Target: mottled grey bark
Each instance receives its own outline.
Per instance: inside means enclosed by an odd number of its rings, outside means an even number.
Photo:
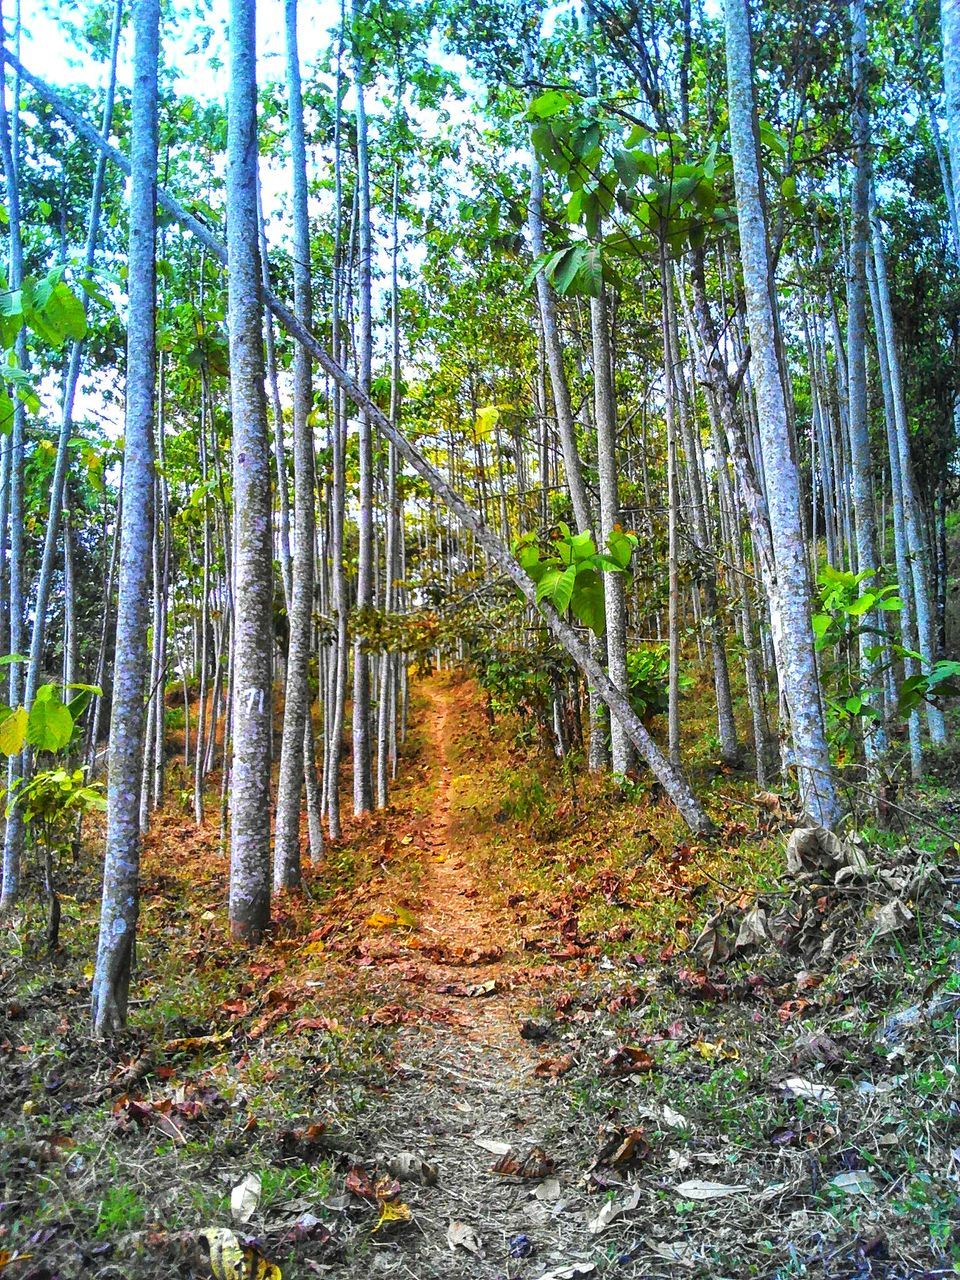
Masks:
[[[929,671],[936,657],[935,615],[921,505],[916,485],[910,448],[909,429],[902,372],[894,324],[882,231],[875,205],[871,210],[872,245],[879,310],[882,317],[899,460],[902,495],[902,510],[912,586],[918,645],[924,672]],[[936,746],[946,743],[945,719],[940,707],[927,703],[926,718],[931,740]],[[900,581],[901,591],[910,591],[910,582]]]
[[[777,582],[771,602],[771,620],[779,636],[777,655],[780,678],[789,709],[791,733],[802,801],[809,815],[823,826],[834,827],[841,813],[826,740],[810,616],[810,582],[803,534],[797,466],[790,450],[790,426],[778,355],[765,213],[762,200],[753,85],[752,54],[747,0],[725,0],[729,120],[742,262],[752,354],[751,371],[757,399],[759,434]]]
[[[674,275],[671,267],[665,295],[665,319],[668,331],[672,365],[677,375],[675,382],[679,423],[687,465],[692,513],[690,522],[698,551],[697,571],[703,614],[703,623],[710,645],[717,705],[717,717],[722,759],[733,767],[739,764],[741,758],[734,715],[726,648],[726,628],[719,608],[717,561],[708,508],[708,486],[699,441],[699,429],[692,419],[690,402],[681,364],[679,333],[674,292]],[[695,350],[691,342],[690,351],[691,365],[696,363]]]
[[[348,615],[348,589],[344,564],[345,494],[345,443],[346,399],[339,385],[333,384],[330,440],[332,461],[330,503],[330,567],[332,604],[336,619],[336,638],[329,692],[329,727],[325,765],[325,792],[329,834],[332,839],[339,839],[341,834],[340,778],[349,660]],[[345,0],[341,0],[337,62],[334,128],[334,237],[331,330],[331,344],[334,360],[340,360],[342,352],[343,262],[343,165],[342,160]]]
[[[913,21],[914,50],[916,55],[919,94],[936,156],[947,210],[954,254],[960,257],[960,216],[958,212],[948,158],[944,149],[939,122],[935,108],[925,61],[920,18],[921,5],[918,1],[914,6]]]
[[[901,601],[899,619],[902,644],[907,651],[916,651],[917,641],[914,619],[915,612],[905,526],[902,475],[890,373],[885,321],[881,307],[872,255],[867,254],[868,278],[874,320],[890,469],[895,558]],[[908,731],[912,776],[918,780],[922,772],[922,746],[919,711],[913,710],[908,718]],[[917,673],[916,659],[904,657],[904,675],[909,678]]]
[[[947,133],[953,189],[954,208],[960,220],[960,0],[941,0],[941,25],[943,52],[943,76]]]
[[[543,270],[536,274],[536,289],[543,341],[564,465],[564,470],[578,532],[592,530],[594,522],[577,446],[575,422],[564,362],[556,298]],[[529,149],[530,179],[530,195],[527,221],[532,252],[535,259],[541,258],[546,251],[543,217],[544,186],[542,168],[532,142]],[[529,80],[533,79],[533,63],[528,51],[525,55],[525,69]]]
[[[9,526],[8,577],[9,653],[22,654],[24,622],[24,477],[26,417],[24,404],[17,398],[14,402],[13,423],[9,438],[7,483]],[[19,107],[17,83],[15,79],[12,119],[7,111],[5,79],[0,88],[0,146],[6,190],[9,233],[9,260],[8,283],[11,291],[21,288],[24,273],[19,186],[19,159],[16,135]],[[3,854],[3,880],[0,892],[0,914],[12,907],[19,893],[24,821],[19,806],[14,803],[6,820]],[[9,668],[8,702],[11,708],[21,703],[23,691],[23,672],[20,662],[12,662]],[[22,775],[25,754],[9,757],[7,769],[7,795],[14,797]],[[21,328],[15,342],[15,353],[20,367],[26,369],[28,357],[25,328]]]
[[[153,775],[151,783],[153,808],[160,807],[163,798],[166,769],[166,739],[165,692],[166,688],[172,546],[171,541],[169,487],[165,469],[165,369],[163,356],[159,355],[158,375],[157,452],[159,475],[159,508],[157,516],[163,530],[159,598],[159,619],[155,618],[155,643],[158,655],[158,666],[163,675],[157,693],[157,705],[154,729],[155,735],[154,746]]]
[[[379,659],[379,692],[377,724],[376,800],[378,808],[386,808],[389,796],[391,743],[396,721],[396,687],[397,655],[385,649]],[[398,263],[399,255],[399,220],[400,166],[395,164],[393,178],[391,226],[391,290],[390,295],[391,341],[390,375],[391,383],[390,419],[396,429],[400,420],[400,335]],[[385,506],[385,529],[383,608],[388,615],[396,609],[396,582],[398,566],[398,544],[401,533],[401,518],[398,503],[396,449],[391,443],[388,448]],[[398,85],[397,102],[401,102],[401,91]]]
[[[608,299],[604,286],[599,296],[590,300],[591,331],[593,352],[594,406],[597,433],[600,521],[600,541],[603,545],[620,521],[617,454],[617,413],[613,376]],[[627,617],[625,588],[623,574],[604,571],[605,634],[608,672],[613,685],[624,695],[628,690],[626,621]],[[631,743],[624,726],[616,717],[611,722],[611,761],[614,774],[626,775],[632,763]]]
[[[865,585],[875,587],[878,565],[873,473],[867,411],[866,328],[866,253],[868,237],[868,196],[871,171],[869,109],[867,85],[868,67],[865,0],[852,0],[850,7],[851,33],[851,126],[854,166],[850,195],[850,221],[847,275],[848,428],[851,458],[851,483],[856,537],[857,571],[874,575]],[[860,676],[864,690],[876,688],[878,662],[870,653],[876,647],[880,616],[875,610],[865,616],[859,644]],[[864,748],[869,765],[887,749],[886,728],[883,719],[864,722]],[[880,705],[876,709],[882,714],[883,691],[877,687]]]
[[[668,558],[668,746],[671,762],[678,767],[680,763],[679,658],[679,577],[677,553],[677,513],[678,497],[677,468],[678,464],[675,381],[675,355],[672,330],[672,295],[673,283],[665,239],[661,237],[659,245],[659,269],[661,293],[661,323],[664,369],[664,396],[666,439]]]
[[[372,255],[371,200],[367,122],[363,81],[364,67],[360,52],[354,49],[354,89],[356,96],[355,116],[357,137],[358,231],[358,314],[356,343],[357,347],[359,384],[364,394],[369,394],[372,374]],[[352,722],[354,812],[358,815],[373,809],[373,785],[371,767],[371,682],[370,657],[358,639],[353,646],[354,668]],[[370,610],[374,603],[373,479],[372,430],[369,414],[360,412],[358,443],[359,478],[358,485],[358,563],[356,603],[359,612]],[[354,0],[353,14],[358,17],[363,11],[362,0]]]
[[[99,938],[92,993],[93,1029],[98,1037],[124,1026],[139,906],[139,872],[140,850],[139,799],[143,757],[144,709],[149,601],[149,562],[153,521],[156,316],[157,75],[159,43],[159,0],[135,0],[133,7],[134,49],[131,137],[131,180],[129,218],[127,351],[122,523],[119,556],[119,592],[111,715],[107,802],[107,830]]]
[[[310,709],[308,674],[311,644],[314,574],[314,441],[310,417],[313,399],[310,355],[299,342],[294,349],[293,382],[294,489],[294,541],[286,688],[276,813],[274,857],[274,888],[298,886],[301,878],[300,835],[301,796],[305,779],[305,767],[315,771],[315,760],[305,761],[305,737]],[[294,312],[307,330],[312,326],[308,194],[302,94],[297,34],[297,0],[285,0],[289,126],[292,178]]]
[[[255,0],[230,0],[230,84],[228,122],[227,215],[228,240],[228,308],[235,518],[235,576],[231,791],[231,839],[229,913],[233,938],[258,942],[269,921],[270,885],[270,799],[272,684],[271,662],[273,579],[271,526],[272,514],[268,435],[264,394],[261,310],[261,270],[257,218],[257,96],[255,50]]]

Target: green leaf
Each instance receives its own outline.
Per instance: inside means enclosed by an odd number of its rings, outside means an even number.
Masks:
[[[577,569],[575,565],[571,565],[559,576],[551,596],[551,601],[558,612],[564,613],[570,604],[577,576]]]
[[[586,249],[586,245],[576,244],[570,246],[564,251],[553,272],[553,282],[559,293],[565,295],[572,287],[580,270]]]
[[[64,281],[60,281],[53,288],[48,302],[44,310],[49,322],[63,337],[76,341],[82,340],[86,336],[87,324],[82,302]]]
[[[620,569],[627,569],[637,540],[619,530],[613,529],[607,537],[607,545],[611,556]]]
[[[544,119],[559,114],[569,105],[570,100],[567,94],[558,90],[548,90],[536,98],[530,103],[528,115],[533,118]]]
[[[571,611],[578,620],[597,636],[603,635],[606,627],[604,589],[601,575],[595,569],[583,569],[577,576],[576,587],[571,600]]]
[[[851,616],[861,616],[876,606],[876,595],[872,592],[866,592],[861,595],[847,607],[846,612]]]
[[[43,686],[29,714],[26,734],[28,742],[39,750],[54,751],[60,750],[70,742],[74,728],[74,721],[69,709],[62,702],[54,689],[54,696],[39,697],[43,688],[53,688],[53,686]]]
[[[614,165],[617,175],[624,187],[631,189],[636,186],[641,172],[641,164],[638,158],[638,154],[643,154],[632,150],[623,149],[618,151],[614,157]]]

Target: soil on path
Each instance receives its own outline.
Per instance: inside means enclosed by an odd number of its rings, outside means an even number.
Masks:
[[[457,811],[456,737],[465,730],[456,716],[464,689],[434,680],[423,687],[426,703],[424,728],[435,785],[431,809],[415,838],[420,855],[415,963],[384,957],[393,997],[417,1014],[398,1031],[395,1082],[360,1124],[361,1150],[377,1155],[379,1166],[409,1152],[436,1168],[436,1184],[403,1183],[402,1197],[411,1207],[414,1225],[370,1239],[368,1255],[333,1269],[337,1276],[372,1274],[434,1280],[462,1277],[539,1276],[550,1267],[596,1254],[585,1224],[591,1205],[582,1190],[582,1138],[553,1082],[534,1075],[539,1047],[528,1038],[542,984],[535,971],[525,966],[517,920],[511,910],[494,901],[470,868],[469,841],[461,838]],[[451,1222],[474,1227],[483,1241],[484,1257],[447,1243]],[[527,1176],[496,1172],[498,1157],[507,1145]]]

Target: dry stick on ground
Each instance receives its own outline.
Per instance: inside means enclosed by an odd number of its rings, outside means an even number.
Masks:
[[[683,773],[663,754],[625,696],[613,683],[570,625],[566,623],[547,601],[538,602],[536,586],[499,538],[406,437],[389,420],[296,317],[272,292],[264,289],[263,300],[291,336],[304,345],[333,380],[362,412],[366,413],[401,456],[429,485],[465,528],[469,529],[490,560],[502,569],[533,608],[541,610],[548,629],[600,695],[656,777],[671,801],[694,833],[709,834],[714,828]],[[2,56],[79,135],[110,158],[123,172],[130,174],[130,160],[113,147],[46,82],[25,68],[14,55],[3,49]],[[158,190],[158,203],[213,253],[226,265],[226,249],[209,228],[166,191]]]

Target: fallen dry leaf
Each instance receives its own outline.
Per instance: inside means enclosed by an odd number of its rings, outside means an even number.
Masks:
[[[675,1194],[682,1199],[704,1200],[725,1197],[746,1192],[749,1188],[744,1185],[731,1185],[695,1179],[678,1184],[674,1189]]]
[[[511,1144],[503,1141],[490,1139],[482,1137],[478,1137],[474,1139],[474,1144],[491,1154],[499,1156],[505,1155],[511,1151]]]
[[[410,1207],[405,1203],[399,1200],[381,1200],[379,1217],[373,1229],[374,1233],[385,1226],[411,1222],[412,1218]]]
[[[437,1168],[413,1152],[401,1152],[389,1159],[387,1166],[391,1174],[395,1177],[402,1180],[418,1182],[426,1186],[436,1185],[437,1179]]]
[[[606,1061],[603,1069],[606,1074],[615,1075],[624,1075],[636,1072],[643,1072],[652,1070],[655,1066],[655,1060],[649,1052],[639,1046],[629,1045],[622,1045],[615,1050]]]
[[[447,1235],[448,1245],[453,1252],[459,1247],[480,1258],[485,1257],[485,1248],[481,1237],[476,1229],[469,1224],[459,1221],[451,1220],[448,1226]]]
[[[834,1102],[837,1098],[837,1090],[833,1087],[799,1077],[793,1077],[786,1080],[779,1087],[789,1096],[805,1100],[821,1102]]]
[[[231,1212],[234,1219],[241,1223],[248,1223],[259,1206],[262,1190],[262,1181],[259,1174],[253,1172],[247,1174],[242,1181],[234,1186],[231,1193]]]
[[[210,1228],[199,1233],[199,1237],[208,1246],[211,1271],[215,1280],[281,1280],[281,1269],[253,1246],[242,1246],[236,1235],[230,1229]]]
[[[573,1055],[568,1053],[559,1057],[546,1057],[539,1059],[534,1069],[533,1073],[536,1077],[557,1079],[573,1067]]]

